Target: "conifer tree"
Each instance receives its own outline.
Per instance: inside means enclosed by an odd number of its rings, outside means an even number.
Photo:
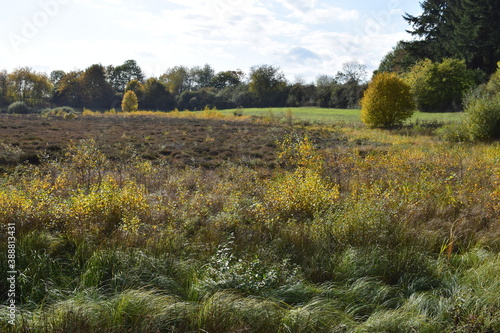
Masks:
[[[426,0],[421,3],[423,12],[419,17],[407,14],[403,18],[414,28],[409,33],[418,39],[407,43],[408,48],[413,55],[421,59],[429,58],[434,61],[441,61],[445,58],[455,58],[465,60],[468,67],[474,69],[480,69],[489,74],[493,73],[496,69],[496,63],[500,58],[500,32],[498,20],[500,16],[500,2],[496,0]]]

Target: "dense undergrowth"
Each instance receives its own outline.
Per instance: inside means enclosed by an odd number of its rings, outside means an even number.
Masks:
[[[19,308],[15,327],[2,320],[1,331],[28,332],[499,332],[500,326],[500,148],[498,144],[449,144],[432,137],[344,126],[327,129],[342,132],[353,144],[319,149],[307,138],[288,135],[278,143],[276,169],[227,162],[214,169],[189,167],[181,168],[133,157],[127,161],[109,161],[94,140],[84,140],[67,148],[65,158],[44,160],[39,166],[19,165],[14,172],[2,175],[0,186],[0,220],[4,230],[8,223],[16,223]],[[4,279],[0,285],[2,298],[6,299],[8,285]],[[7,259],[1,255],[0,270],[8,272]],[[2,318],[7,318],[8,310],[4,304],[0,310]],[[7,254],[7,241],[2,238],[1,251]]]

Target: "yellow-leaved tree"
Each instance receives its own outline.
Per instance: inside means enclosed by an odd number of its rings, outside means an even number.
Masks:
[[[134,91],[130,90],[125,93],[125,94],[123,98],[121,107],[123,112],[130,112],[137,111],[138,109],[138,99]]]
[[[376,75],[368,85],[368,87],[361,101],[361,120],[368,126],[373,128],[378,127],[387,128],[401,123],[413,115],[415,107],[414,99],[410,91],[410,86],[408,85],[394,73],[385,72]]]

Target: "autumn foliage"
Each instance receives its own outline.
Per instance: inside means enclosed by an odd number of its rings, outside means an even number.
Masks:
[[[410,87],[394,73],[380,73],[373,78],[368,87],[361,102],[362,109],[361,112],[361,119],[368,127],[381,127],[386,128],[402,122],[412,116],[415,106],[412,95],[410,91]]]
[[[122,111],[125,112],[130,112],[137,111],[138,109],[138,99],[134,91],[130,90],[125,93],[125,94],[123,98],[122,105]]]

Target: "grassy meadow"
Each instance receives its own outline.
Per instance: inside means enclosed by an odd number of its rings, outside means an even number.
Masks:
[[[292,108],[284,107],[282,108],[260,108],[232,109],[222,110],[221,112],[226,115],[240,114],[250,116],[255,116],[274,117],[280,119],[286,118],[287,112],[291,112],[294,118],[305,121],[316,123],[333,124],[341,122],[352,124],[360,124],[360,110],[356,109],[335,109],[312,107],[306,107]],[[459,121],[463,114],[455,112],[447,113],[432,113],[416,112],[406,123],[425,122],[430,123],[434,122],[445,123]]]
[[[233,115],[235,110],[190,113],[82,114],[75,118],[1,115],[0,174],[0,251],[7,253],[7,225],[16,225],[16,325],[9,324],[6,302],[10,284],[3,278],[1,283],[0,332],[396,332],[500,332],[500,143],[448,143],[435,134],[440,123],[457,121],[456,114],[417,114],[411,124],[391,130],[368,129],[359,122],[359,111],[314,109],[268,110],[244,109],[242,115]],[[6,255],[0,255],[0,271],[10,271]]]

